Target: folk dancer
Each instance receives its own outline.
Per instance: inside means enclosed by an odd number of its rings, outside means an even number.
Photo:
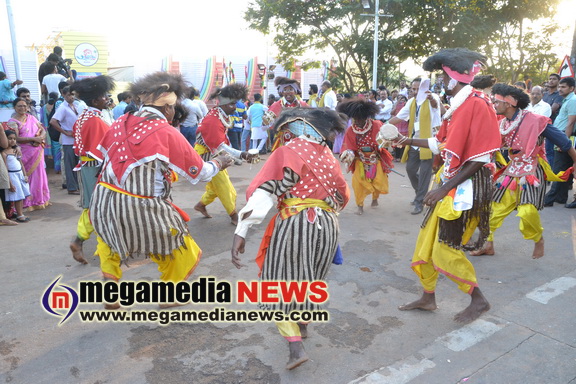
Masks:
[[[237,160],[251,161],[254,156],[245,151],[243,152],[233,148],[227,135],[227,130],[233,126],[230,117],[236,110],[237,101],[246,99],[247,89],[243,84],[234,83],[217,90],[210,99],[218,98],[218,105],[210,110],[198,127],[195,146],[194,148],[204,161],[208,161],[214,156],[224,151]],[[212,218],[205,207],[211,203],[218,197],[231,219],[231,224],[236,225],[238,221],[238,215],[236,209],[236,191],[230,180],[227,170],[223,169],[207,183],[205,192],[194,208],[206,218]]]
[[[469,253],[473,256],[494,255],[494,231],[502,225],[505,218],[516,209],[520,221],[519,228],[525,239],[534,241],[534,248],[532,258],[536,259],[544,256],[544,244],[543,229],[538,211],[543,209],[546,189],[546,180],[562,181],[562,174],[566,180],[571,172],[562,172],[561,176],[553,174],[545,156],[544,142],[545,138],[557,146],[571,157],[576,169],[576,151],[572,146],[570,140],[559,130],[551,126],[549,118],[526,110],[530,101],[528,94],[516,87],[504,84],[496,84],[492,89],[496,113],[504,117],[500,122],[500,132],[502,136],[502,145],[507,151],[510,159],[508,163],[501,154],[497,151],[497,163],[502,165],[495,178],[496,188],[493,196],[492,209],[490,220],[490,234],[483,248]]]
[[[348,165],[350,171],[353,172],[352,185],[354,192],[358,216],[363,214],[364,201],[367,196],[372,195],[372,207],[378,206],[378,198],[380,194],[387,194],[389,190],[388,174],[393,166],[393,159],[390,153],[384,148],[380,148],[376,139],[383,123],[375,119],[375,115],[379,112],[379,107],[375,103],[360,99],[345,100],[337,106],[337,111],[346,114],[351,120],[351,124],[346,130],[342,152],[340,159]]]
[[[486,56],[461,48],[443,50],[428,58],[423,66],[426,71],[442,70],[447,93],[453,96],[452,106],[444,117],[443,123],[436,137],[425,139],[417,139],[400,136],[399,142],[431,149],[434,154],[440,153],[445,163],[436,176],[436,187],[425,195],[423,202],[430,207],[425,216],[417,242],[411,266],[419,278],[424,290],[422,297],[414,302],[400,306],[399,310],[410,310],[415,309],[436,310],[435,290],[439,272],[444,274],[458,285],[459,289],[471,296],[471,304],[455,316],[455,320],[463,323],[472,321],[491,308],[478,286],[475,270],[462,250],[480,249],[489,234],[490,201],[492,194],[491,170],[486,166],[491,161],[490,156],[500,148],[500,135],[496,116],[490,100],[485,94],[474,89],[473,79],[486,61]],[[481,230],[479,238],[471,246],[466,245],[477,227]]]
[[[179,176],[192,184],[209,180],[232,163],[232,159],[226,155],[216,157],[209,162],[204,162],[194,150],[185,137],[170,125],[176,103],[186,92],[186,86],[181,75],[158,72],[146,76],[131,86],[131,92],[142,101],[142,108],[134,113],[127,113],[116,120],[104,137],[98,148],[104,156],[102,171],[94,192],[90,208],[90,216],[98,236],[97,252],[100,257],[102,273],[105,279],[117,281],[122,277],[121,263],[134,254],[149,256],[158,266],[161,280],[176,282],[187,279],[195,268],[201,256],[201,250],[190,235],[186,223],[189,219],[186,214],[171,202],[172,184]],[[119,308],[118,302],[107,305],[108,309]]]
[[[89,239],[94,229],[89,217],[90,201],[94,190],[104,157],[98,146],[106,133],[109,129],[109,125],[105,121],[101,111],[107,108],[109,99],[108,94],[115,86],[113,79],[107,76],[97,76],[97,77],[85,79],[75,83],[72,88],[78,98],[85,102],[87,107],[78,117],[73,127],[74,147],[74,154],[79,157],[79,162],[74,171],[80,171],[79,183],[80,197],[80,203],[83,210],[78,221],[76,238],[69,244],[74,259],[83,264],[88,263],[84,257],[83,250],[83,242]]]
[[[232,250],[232,262],[238,268],[242,267],[239,253],[244,253],[245,239],[249,227],[262,221],[271,207],[277,203],[279,213],[269,222],[256,259],[261,271],[260,275],[261,281],[315,281],[324,280],[337,252],[339,231],[337,214],[349,201],[349,192],[338,162],[325,143],[334,132],[343,132],[346,123],[336,112],[325,109],[307,109],[295,108],[283,112],[276,123],[280,133],[290,131],[293,138],[273,152],[247,190],[247,204],[240,212],[240,221],[236,229]],[[276,323],[281,335],[289,342],[290,358],[285,368],[293,369],[309,359],[301,342],[307,335],[307,324],[286,321]],[[261,304],[262,308],[268,310],[280,310],[287,314],[295,310],[316,311],[321,308],[307,299],[304,303],[282,302],[275,304]]]
[[[279,117],[283,110],[293,108],[308,107],[307,103],[297,98],[297,94],[301,92],[300,84],[297,80],[284,77],[276,77],[275,82],[278,92],[282,97],[271,105],[265,113],[263,117],[263,124],[272,126],[277,118]],[[276,132],[272,149],[273,151],[280,146],[289,141],[292,137],[283,137],[280,132]]]

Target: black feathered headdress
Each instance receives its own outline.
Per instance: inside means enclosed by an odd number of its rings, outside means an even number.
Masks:
[[[114,80],[110,76],[103,75],[81,80],[72,84],[72,90],[75,91],[78,97],[91,107],[92,101],[102,96],[105,96],[109,92],[113,90],[115,86]]]
[[[486,56],[476,52],[463,48],[451,48],[449,49],[444,49],[429,57],[423,64],[423,69],[427,71],[442,70],[446,71],[450,77],[460,82],[469,84],[477,73],[482,69],[486,67]]]
[[[340,103],[337,107],[337,111],[343,113],[349,117],[355,119],[363,119],[374,118],[376,114],[380,113],[380,107],[373,102],[365,100],[358,98],[354,98],[356,99],[345,100]]]
[[[231,102],[236,102],[240,100],[245,100],[247,96],[248,92],[247,88],[244,84],[236,83],[232,83],[222,88],[218,88],[211,96],[210,99],[218,98],[220,104],[227,104]]]

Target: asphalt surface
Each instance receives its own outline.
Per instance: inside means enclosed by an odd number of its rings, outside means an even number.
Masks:
[[[80,280],[101,280],[98,256],[89,256],[89,265],[80,265],[72,259],[68,246],[75,234],[79,200],[60,188],[60,176],[49,174],[53,205],[46,210],[30,213],[31,221],[14,227],[0,227],[2,266],[0,273],[2,299],[0,303],[0,381],[12,383],[411,383],[576,384],[576,253],[576,211],[557,205],[542,212],[547,254],[540,260],[531,260],[533,243],[522,239],[517,218],[511,215],[495,235],[496,256],[472,258],[482,290],[493,308],[470,325],[455,324],[452,317],[470,301],[451,281],[441,276],[437,291],[438,310],[401,312],[396,307],[420,297],[421,286],[409,266],[422,215],[410,215],[413,192],[406,177],[390,174],[390,194],[381,197],[378,208],[371,208],[367,198],[364,216],[356,216],[353,200],[339,216],[344,264],[332,267],[328,276],[330,322],[312,324],[304,344],[310,360],[292,372],[285,369],[289,349],[273,323],[189,323],[164,326],[152,323],[81,322],[76,314],[60,327],[60,318],[49,315],[41,306],[42,294],[59,275],[61,283],[75,288]],[[204,253],[192,279],[204,276],[230,281],[257,279],[257,267],[253,261],[265,228],[265,223],[249,232],[244,259],[248,267],[237,270],[229,260],[234,228],[218,200],[207,208],[215,218],[205,219],[192,209],[205,187],[179,181],[173,194],[175,202],[192,216],[188,227]],[[124,269],[125,280],[154,280],[159,276],[155,263],[145,259],[131,261]],[[243,164],[228,170],[238,191],[238,206],[243,206],[245,189],[260,166]],[[211,309],[215,306],[190,304],[175,310]],[[88,256],[96,249],[94,238],[84,244]],[[255,309],[256,306],[233,304],[228,309]],[[101,309],[99,305],[84,305],[85,309]],[[396,164],[396,169],[404,174],[404,165]],[[152,304],[139,309],[156,309]]]

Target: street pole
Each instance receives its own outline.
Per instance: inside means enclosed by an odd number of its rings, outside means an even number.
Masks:
[[[379,0],[375,0],[374,23],[374,37],[373,60],[373,73],[372,90],[376,90],[378,85],[377,81],[378,63],[378,42],[379,38],[378,34],[379,30]]]
[[[17,78],[13,80],[22,80],[21,65],[20,63],[19,50],[16,37],[15,25],[12,11],[11,0],[6,0],[6,6],[9,25],[10,32],[11,36],[12,48],[16,77]]]

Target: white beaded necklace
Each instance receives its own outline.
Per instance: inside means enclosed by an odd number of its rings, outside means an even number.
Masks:
[[[451,101],[451,106],[448,110],[444,115],[443,120],[449,120],[453,114],[467,99],[472,93],[474,89],[471,85],[467,85],[461,89]]]
[[[229,129],[233,126],[233,122],[230,118],[220,107],[217,108],[218,112],[218,116],[220,120],[227,129]]]
[[[502,119],[500,123],[500,131],[501,135],[506,135],[516,129],[522,121],[525,113],[525,110],[520,109],[520,110],[518,114],[514,120],[510,122],[507,118]],[[507,128],[506,127],[507,124],[510,124]]]
[[[355,123],[352,124],[352,129],[354,133],[359,134],[363,134],[365,133],[371,128],[372,124],[372,119],[367,119],[363,127],[359,129]]]

